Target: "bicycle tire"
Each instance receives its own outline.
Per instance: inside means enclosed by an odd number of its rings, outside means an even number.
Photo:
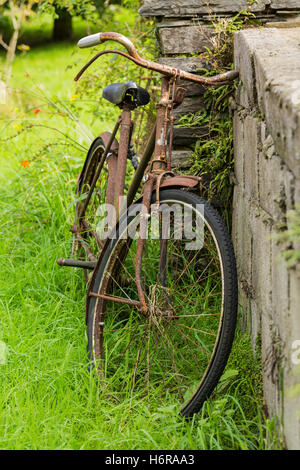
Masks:
[[[78,179],[76,190],[75,222],[79,229],[79,233],[83,238],[87,238],[88,232],[82,223],[82,216],[85,216],[88,209],[91,211],[91,218],[95,220],[96,214],[96,209],[90,209],[93,204],[93,194],[89,204],[84,214],[80,217],[79,216],[82,204],[84,204],[85,198],[85,192],[87,192],[92,182],[97,169],[97,166],[101,157],[105,150],[105,144],[101,137],[97,137],[92,143],[87,154],[83,167]],[[73,257],[77,253],[78,249],[77,237],[75,233],[72,240],[71,255]],[[92,228],[96,230],[96,220],[91,221]],[[97,245],[94,255],[97,257],[100,247]],[[104,204],[106,194],[104,189],[102,197]],[[105,171],[102,167],[102,170],[97,181],[101,181],[101,173]],[[80,258],[84,258],[83,249]],[[96,188],[93,193],[98,189]],[[104,182],[105,178],[103,178]]]
[[[235,331],[237,314],[237,277],[234,251],[231,240],[226,227],[220,216],[217,212],[208,202],[191,192],[180,189],[164,189],[160,191],[160,199],[161,203],[177,202],[185,207],[190,207],[190,210],[194,213],[199,205],[203,207],[203,219],[204,227],[207,232],[206,238],[214,240],[216,251],[220,264],[220,280],[206,281],[206,284],[213,286],[213,282],[222,283],[222,299],[218,300],[222,306],[222,313],[218,314],[220,316],[215,343],[212,349],[212,353],[205,370],[202,375],[197,384],[197,388],[195,391],[195,384],[192,393],[191,391],[172,384],[172,388],[168,385],[165,395],[161,399],[167,398],[171,396],[171,390],[182,395],[184,390],[193,395],[187,398],[183,405],[180,405],[180,412],[183,416],[188,417],[199,411],[205,401],[210,396],[217,384],[225,368],[232,345]],[[138,208],[134,204],[121,219],[117,229],[115,238],[110,240],[103,255],[100,263],[97,268],[90,286],[90,291],[96,294],[102,292],[101,289],[108,286],[108,280],[109,276],[115,284],[114,273],[124,271],[124,262],[119,260],[116,264],[112,265],[113,254],[118,253],[118,249],[124,252],[124,248],[121,250],[122,236],[124,226],[129,227],[131,223],[135,221],[135,217],[139,216]],[[88,353],[91,361],[94,365],[98,364],[99,370],[99,361],[101,362],[100,371],[103,366],[106,357],[100,357],[97,353],[97,345],[100,328],[104,329],[104,327],[98,325],[99,321],[99,310],[107,308],[107,304],[111,305],[112,303],[105,300],[89,296],[87,300],[87,321]],[[169,318],[191,317],[202,317],[211,315],[213,317],[207,320],[204,318],[201,319],[202,322],[208,321],[215,321],[213,314],[216,318],[216,314],[211,313],[194,315],[180,315],[169,317],[169,313],[164,315],[161,314],[155,317],[155,322],[167,322],[164,332],[169,327],[174,327],[174,331],[178,334],[176,328],[180,329],[177,323]],[[203,253],[204,261],[198,257],[194,263],[197,268],[196,275],[199,271],[199,267],[197,264],[202,263],[201,269],[206,261],[206,252],[203,247],[198,253]],[[184,371],[179,374],[172,363],[173,368],[176,373],[172,372],[172,381],[174,375],[178,383],[178,376],[181,381],[179,385],[185,383],[182,378],[187,373]],[[212,301],[212,296],[217,295],[213,294],[209,298],[201,303],[199,299],[195,299],[193,306],[197,303],[197,309],[202,307],[202,303],[209,306]],[[143,371],[139,377],[140,383],[144,383],[142,377],[144,372],[149,382],[150,367],[148,366],[144,365]],[[202,274],[195,282],[195,288],[203,288],[205,279]],[[125,322],[134,321],[126,317],[126,320],[122,320],[122,309],[118,307],[119,310],[115,315],[119,322]],[[120,358],[116,358],[118,363],[114,366],[115,375],[122,366]],[[198,361],[192,370],[191,364],[186,360],[193,374],[198,374]],[[175,259],[177,263],[177,257],[172,258],[172,255],[168,255],[169,262],[174,264]],[[165,352],[164,360],[166,364],[170,364],[170,360]],[[180,345],[185,343],[189,345],[188,341],[183,343],[181,336],[178,346],[178,350],[180,350]],[[133,378],[131,375],[131,382],[136,385],[136,372]],[[105,352],[107,356],[113,351],[108,347]],[[103,369],[100,375],[104,383],[104,377],[105,373]],[[155,325],[152,334],[158,336],[160,332],[155,332]],[[179,358],[179,353],[176,348],[176,352],[172,351],[172,355],[176,354]],[[105,318],[112,319],[112,314],[110,317],[107,311]],[[192,329],[190,326],[180,324],[180,326]],[[107,372],[110,366],[109,362],[105,367]],[[181,350],[181,355],[186,349],[185,345]],[[123,323],[123,329],[128,328],[126,323]],[[107,334],[106,338],[110,338],[117,333],[111,335]],[[208,254],[212,253],[211,249],[209,244]],[[157,347],[157,355],[159,353],[161,346]],[[182,289],[182,294],[187,287],[184,285]],[[206,349],[202,356],[208,355]],[[128,253],[125,253],[125,262],[127,259]],[[152,203],[156,202],[153,194]],[[102,332],[101,342],[105,337]],[[166,370],[165,378],[170,371]],[[156,377],[154,372],[151,371],[152,376]],[[161,305],[158,310],[163,312]],[[208,265],[215,264],[210,261]],[[171,268],[170,273],[176,269]],[[215,306],[213,304],[207,311]],[[184,308],[180,303],[179,308]],[[199,336],[198,330],[194,328]],[[133,389],[131,389],[131,396],[133,393]],[[188,270],[184,267],[183,271]],[[181,318],[182,323],[185,319]],[[120,394],[123,389],[120,388]],[[184,365],[183,369],[188,366]],[[170,243],[170,251],[171,249],[171,241]],[[199,350],[197,348],[197,356]],[[169,291],[172,292],[172,287]],[[160,303],[165,302],[160,300]],[[148,384],[149,388],[152,385]],[[175,390],[180,387],[180,390]],[[146,363],[146,356],[144,358]]]

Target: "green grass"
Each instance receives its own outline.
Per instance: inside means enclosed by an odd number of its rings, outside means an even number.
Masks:
[[[89,53],[85,51],[74,56],[74,45],[65,43],[33,48],[26,56],[18,56],[14,65],[12,86],[21,90],[18,94],[14,91],[10,102],[0,110],[0,139],[10,139],[1,141],[0,230],[0,339],[7,348],[7,360],[0,361],[0,449],[263,449],[279,447],[274,421],[266,420],[262,410],[260,362],[253,355],[248,334],[238,333],[227,370],[213,396],[205,405],[201,413],[189,422],[182,421],[172,403],[163,407],[154,401],[140,399],[129,406],[130,398],[118,402],[101,393],[96,377],[88,371],[86,349],[87,342],[84,317],[85,289],[82,273],[72,269],[58,268],[56,259],[69,254],[71,236],[69,231],[73,210],[72,202],[78,173],[84,159],[84,149],[73,144],[70,137],[84,147],[90,142],[81,125],[91,128],[92,137],[102,130],[109,130],[117,113],[111,106],[100,102],[98,114],[89,111],[90,103],[69,102],[76,90],[72,81],[75,61],[77,70]],[[31,123],[47,125],[57,130],[40,127],[20,132]],[[21,166],[21,160],[29,160],[30,166],[25,168]],[[104,68],[103,81],[107,80],[107,69]],[[32,112],[37,108],[42,110],[37,115]]]

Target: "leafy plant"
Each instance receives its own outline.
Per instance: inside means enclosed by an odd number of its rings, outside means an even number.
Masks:
[[[205,48],[206,50],[202,56],[209,61],[213,68],[214,69],[221,69],[227,66],[230,67],[233,61],[233,33],[240,30],[246,25],[248,26],[255,23],[255,15],[248,10],[243,10],[239,12],[234,16],[229,18],[221,18],[211,14],[212,19],[211,23],[214,31],[214,34],[207,39],[211,44],[211,46]]]
[[[229,224],[231,209],[232,188],[231,179],[231,174],[233,171],[233,137],[232,120],[229,113],[228,106],[228,97],[231,92],[229,86],[223,86],[216,89],[208,89],[205,94],[204,98],[206,105],[206,111],[200,111],[194,115],[188,115],[181,117],[176,125],[184,127],[204,126],[207,127],[207,134],[197,141],[193,154],[193,163],[190,171],[194,174],[202,175],[202,191],[204,196],[218,205]]]
[[[219,87],[208,87],[203,97],[206,109],[195,114],[190,114],[183,116],[178,120],[177,125],[183,127],[203,126],[207,127],[207,134],[197,141],[193,155],[193,163],[190,171],[202,176],[202,189],[204,196],[217,205],[227,221],[227,224],[230,228],[232,196],[232,176],[234,164],[232,119],[229,108],[229,97],[234,91],[235,86],[226,85]],[[207,64],[206,68],[202,69],[202,73],[207,76],[221,73],[233,67],[233,45],[232,34],[253,21],[255,17],[249,10],[244,10],[231,18],[218,18],[212,15],[212,24],[215,34],[208,39],[211,44],[200,56]]]
[[[280,242],[284,242],[290,245],[290,248],[286,249],[281,254],[287,263],[287,266],[290,267],[296,266],[300,260],[300,204],[296,204],[296,208],[287,212],[287,225],[283,226],[283,230],[275,235],[275,239]]]

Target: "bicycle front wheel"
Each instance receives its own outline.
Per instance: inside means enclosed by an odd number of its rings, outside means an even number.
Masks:
[[[88,351],[91,359],[98,369],[103,387],[108,387],[110,396],[115,393],[119,397],[135,399],[147,396],[156,403],[177,405],[183,416],[189,416],[198,411],[214,389],[225,367],[231,348],[235,330],[237,309],[237,281],[234,252],[225,224],[212,206],[195,194],[179,189],[160,190],[160,207],[158,212],[153,198],[141,266],[141,276],[147,311],[141,312],[135,274],[136,268],[135,263],[140,222],[141,208],[138,204],[131,206],[120,222],[109,242],[91,283],[87,301],[88,323]]]

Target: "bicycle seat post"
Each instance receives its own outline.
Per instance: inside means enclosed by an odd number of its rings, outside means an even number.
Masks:
[[[130,105],[124,104],[122,113],[121,118],[121,124],[120,139],[118,157],[116,178],[115,185],[115,207],[118,215],[120,215],[120,211],[123,209],[119,207],[119,198],[124,195],[124,191],[126,172],[127,157],[130,137],[132,127],[131,118],[131,109]]]
[[[168,134],[168,126],[166,121],[168,118],[168,112],[170,92],[170,79],[172,78],[162,75],[161,94],[161,98],[157,106],[157,117],[156,136],[155,147],[154,160],[152,168],[154,171],[157,170],[166,169],[167,164],[166,159],[166,151]]]

